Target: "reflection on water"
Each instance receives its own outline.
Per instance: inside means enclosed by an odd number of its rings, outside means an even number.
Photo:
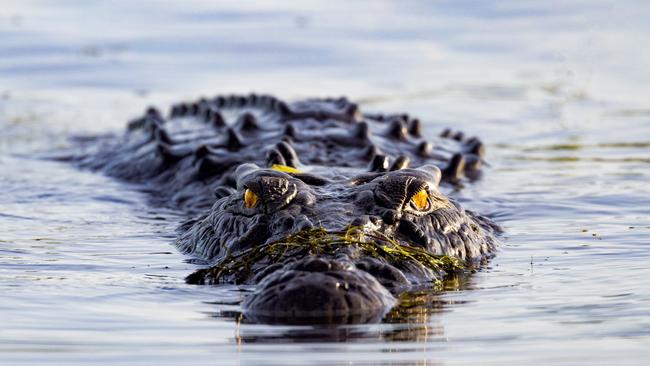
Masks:
[[[385,317],[382,324],[371,324],[377,322],[371,322],[367,325],[319,325],[305,324],[302,328],[297,326],[286,328],[282,331],[269,332],[263,329],[255,328],[240,328],[237,337],[238,342],[245,343],[289,343],[360,342],[415,342],[419,343],[444,339],[444,331],[435,315],[441,312],[446,304],[437,299],[438,295],[430,292],[423,292],[416,294],[409,294],[401,297],[405,302],[388,313]],[[241,315],[233,320],[241,324],[246,322],[246,318]],[[415,306],[413,302],[419,303]]]
[[[216,3],[203,1],[122,3],[69,1],[57,3],[8,0],[0,11],[0,316],[0,364],[245,364],[249,365],[340,364],[569,364],[635,365],[650,359],[650,265],[649,112],[650,53],[642,51],[650,31],[650,7],[643,1],[615,2],[431,2],[410,1]],[[505,240],[494,260],[475,274],[450,280],[441,292],[413,291],[379,323],[336,326],[255,324],[241,315],[239,305],[247,288],[186,285],[183,278],[200,266],[179,254],[172,245],[178,214],[149,204],[145,195],[126,184],[60,164],[34,159],[34,153],[68,146],[71,136],[121,131],[126,121],[153,104],[164,108],[175,101],[223,93],[264,91],[288,98],[345,94],[360,101],[365,111],[408,112],[426,122],[423,133],[433,136],[448,126],[482,138],[488,145],[489,168],[481,179],[458,190],[445,189],[469,208],[490,214],[506,228]]]

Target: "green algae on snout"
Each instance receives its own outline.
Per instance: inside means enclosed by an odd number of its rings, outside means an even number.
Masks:
[[[415,263],[435,271],[453,272],[463,269],[461,261],[456,258],[444,255],[434,255],[421,248],[402,245],[392,238],[382,234],[372,233],[367,233],[356,227],[350,227],[346,230],[341,232],[330,232],[321,227],[306,229],[286,237],[276,242],[250,248],[227,256],[214,266],[196,272],[186,278],[189,283],[218,283],[229,282],[244,283],[262,268],[282,263],[289,259],[299,259],[306,256],[335,256],[339,254],[350,254],[349,248],[353,245],[356,249],[350,259],[354,260],[369,257],[381,260],[399,268],[408,263]]]

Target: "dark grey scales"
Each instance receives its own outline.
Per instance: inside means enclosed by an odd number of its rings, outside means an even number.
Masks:
[[[149,108],[143,116],[130,122],[124,135],[95,140],[76,161],[81,165],[129,181],[143,184],[157,203],[173,207],[191,218],[179,228],[178,247],[185,253],[205,260],[218,269],[239,254],[246,256],[254,248],[281,242],[301,233],[319,232],[343,233],[353,227],[358,238],[331,253],[291,250],[272,262],[267,259],[251,264],[250,272],[215,276],[216,270],[201,270],[187,278],[192,283],[235,282],[258,285],[243,303],[244,314],[253,319],[343,318],[354,321],[376,320],[396,303],[394,295],[411,287],[442,279],[446,272],[428,267],[415,260],[396,264],[379,256],[366,256],[361,244],[372,241],[389,240],[402,246],[419,248],[435,255],[446,255],[471,264],[489,258],[495,248],[499,227],[489,219],[464,209],[437,189],[441,182],[454,184],[479,177],[485,150],[480,140],[446,130],[433,143],[422,138],[420,121],[405,114],[363,114],[357,105],[345,99],[312,99],[287,103],[269,95],[225,96],[174,105],[166,118],[156,108]]]

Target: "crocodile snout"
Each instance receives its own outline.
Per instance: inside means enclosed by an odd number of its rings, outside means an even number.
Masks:
[[[352,263],[346,260],[312,257],[307,257],[289,264],[265,277],[258,285],[255,291],[242,304],[247,316],[255,318],[282,318],[284,323],[288,318],[298,322],[302,319],[318,318],[324,321],[352,322],[376,321],[395,305],[396,299],[376,278],[365,271],[359,269]]]

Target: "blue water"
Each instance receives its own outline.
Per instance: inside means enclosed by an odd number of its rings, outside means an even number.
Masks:
[[[643,1],[472,1],[244,2],[113,2],[4,0],[0,12],[0,365],[178,365],[404,364],[485,365],[537,364],[644,365],[650,357],[650,67],[650,5]],[[224,93],[252,91],[272,93],[289,100],[309,96],[348,96],[360,102],[364,111],[407,112],[426,121],[425,132],[432,136],[448,126],[480,137],[487,143],[490,166],[482,180],[452,194],[466,206],[494,216],[507,229],[497,257],[478,274],[448,282],[446,291],[426,297],[427,303],[388,318],[381,324],[326,328],[258,325],[243,322],[237,305],[244,294],[236,287],[187,286],[182,279],[196,268],[171,246],[178,213],[154,208],[130,185],[66,165],[33,158],[36,153],[69,146],[72,135],[121,131],[126,121],[153,104],[165,109],[171,102]]]

